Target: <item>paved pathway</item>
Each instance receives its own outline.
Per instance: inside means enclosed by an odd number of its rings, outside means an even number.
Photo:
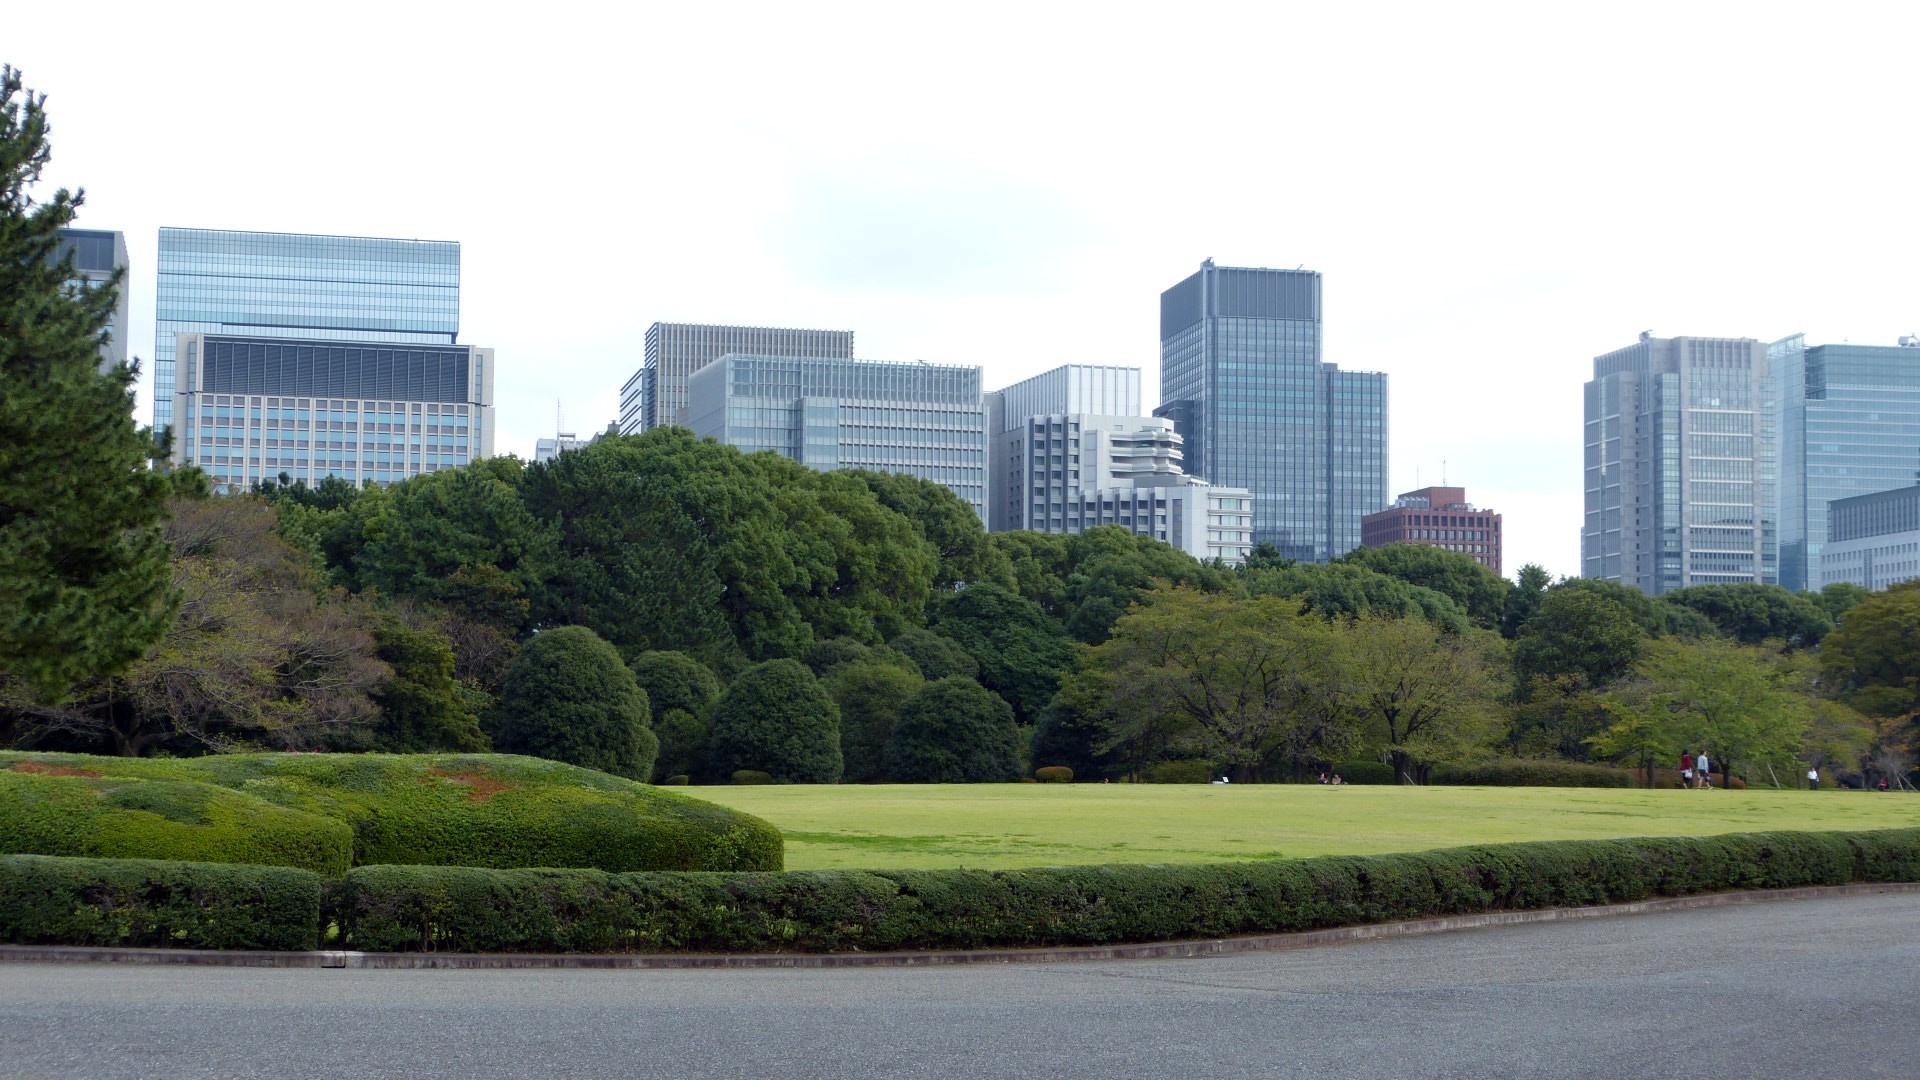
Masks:
[[[815,1077],[1204,1077],[1902,1077],[1920,1072],[1920,894],[1823,899],[1481,930],[1297,951],[1202,959],[907,969],[652,971],[350,971],[0,964],[0,1077]]]

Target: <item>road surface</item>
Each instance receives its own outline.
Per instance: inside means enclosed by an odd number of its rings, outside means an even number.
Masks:
[[[1920,894],[1882,894],[1505,927],[1285,952],[1194,959],[900,969],[578,971],[286,970],[0,963],[0,1078],[313,1077],[1035,1078],[1472,1077],[1912,1077],[1920,1066]]]

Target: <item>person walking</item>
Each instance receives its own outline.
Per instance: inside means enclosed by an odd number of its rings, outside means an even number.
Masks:
[[[1809,790],[1818,790],[1819,776],[1816,767],[1810,766],[1807,775]]]
[[[1708,753],[1704,750],[1694,759],[1694,764],[1699,780],[1699,784],[1702,789],[1711,789],[1711,765]]]
[[[1693,779],[1694,758],[1690,750],[1683,752],[1680,760],[1681,774],[1684,787],[1690,788],[1694,786]]]

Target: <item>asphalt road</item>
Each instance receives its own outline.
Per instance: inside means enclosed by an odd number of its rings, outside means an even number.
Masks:
[[[1295,951],[1197,959],[905,969],[540,971],[277,970],[34,964],[0,964],[0,1077],[742,1077],[1127,1077],[1820,1077],[1917,1076],[1920,1068],[1920,894],[1887,894],[1508,927]]]

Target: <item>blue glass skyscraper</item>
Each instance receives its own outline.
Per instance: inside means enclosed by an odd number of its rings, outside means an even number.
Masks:
[[[176,389],[175,342],[178,333],[199,332],[269,338],[451,345],[458,339],[460,246],[453,242],[169,228],[159,232],[154,370],[154,430],[171,427]]]
[[[1773,343],[1768,355],[1777,386],[1780,501],[1780,583],[1794,591],[1822,587],[1821,553],[1827,537],[1829,501],[1910,486],[1920,480],[1920,347],[1837,344],[1807,346],[1801,334]]]
[[[1173,420],[1185,441],[1187,470],[1219,486],[1245,488],[1253,494],[1253,542],[1274,544],[1284,556],[1307,561],[1324,561],[1360,546],[1360,518],[1387,506],[1387,390],[1385,374],[1345,371],[1321,360],[1321,277],[1317,272],[1217,267],[1208,259],[1198,272],[1161,294],[1162,403],[1156,414]]]

